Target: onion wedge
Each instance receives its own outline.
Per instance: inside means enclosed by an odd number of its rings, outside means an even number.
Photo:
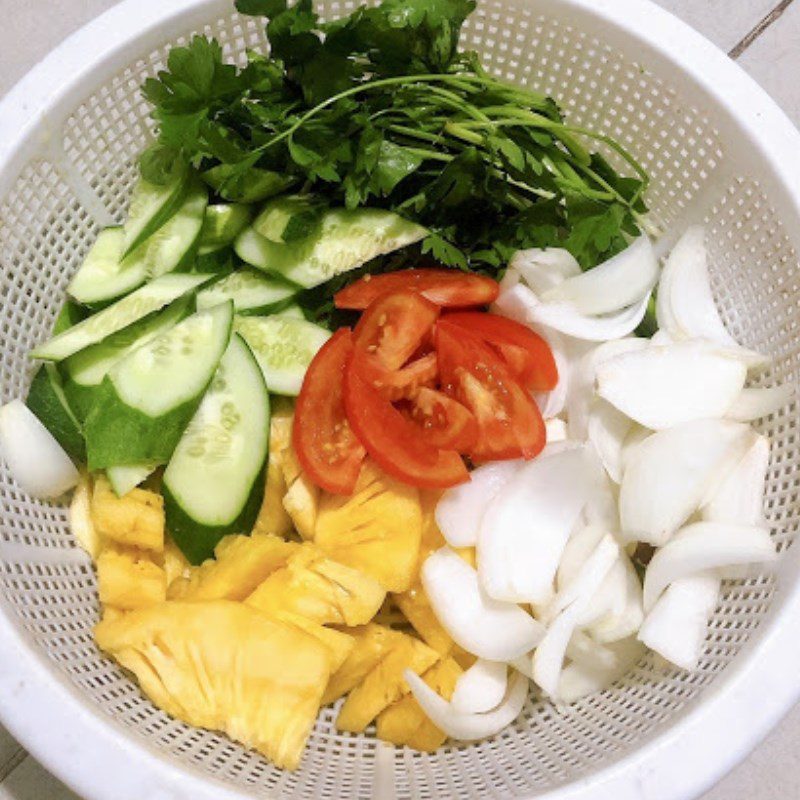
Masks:
[[[559,680],[558,695],[563,703],[573,703],[589,695],[606,689],[626,675],[636,664],[645,653],[645,647],[632,636],[609,646],[616,658],[614,665],[610,667],[603,667],[598,664],[587,666],[574,662],[563,669]]]
[[[470,653],[487,660],[508,662],[529,651],[541,640],[545,630],[541,624],[515,604],[500,602],[489,597],[481,588],[476,571],[448,547],[443,547],[427,558],[422,567],[422,583],[436,617],[454,641]]]
[[[727,411],[726,417],[738,421],[747,422],[757,420],[772,415],[791,402],[796,395],[796,388],[791,384],[781,384],[775,386],[743,389],[737,398]]]
[[[435,725],[453,739],[461,741],[475,741],[497,734],[518,717],[524,706],[528,696],[528,679],[519,672],[515,672],[509,683],[507,692],[501,703],[489,712],[479,714],[460,712],[439,695],[411,670],[406,670],[403,675],[415,698],[424,712]]]
[[[435,509],[436,523],[448,544],[456,548],[473,546],[477,544],[481,521],[485,512],[501,489],[512,479],[525,462],[519,460],[492,462],[477,468],[470,473],[470,481],[445,491]]]
[[[755,563],[765,563],[773,561],[778,557],[767,529],[763,527],[722,523],[699,522],[686,527],[669,542],[656,552],[646,570],[644,585],[644,610],[649,614],[664,591],[677,580],[703,571],[725,567]]]
[[[508,267],[508,272],[516,272],[525,283],[538,295],[546,292],[561,284],[565,281],[581,275],[582,271],[579,264],[569,251],[561,248],[533,248],[515,252],[510,260]]]
[[[638,638],[649,648],[682,669],[691,670],[696,668],[706,635],[709,618],[716,606],[720,587],[720,579],[716,571],[708,570],[674,581],[649,612],[639,632]]]
[[[23,402],[18,399],[0,407],[0,452],[17,484],[31,496],[42,499],[58,497],[78,484],[80,474],[67,454],[43,424],[27,407]]]
[[[694,420],[723,417],[739,396],[746,380],[747,368],[741,361],[731,357],[714,345],[700,341],[688,341],[665,346],[658,346],[617,356],[600,364],[597,369],[598,394],[628,417],[650,429],[661,430]]]
[[[653,289],[658,279],[659,267],[651,242],[647,236],[640,236],[619,254],[589,270],[569,278],[540,294],[541,300],[546,303],[568,302],[581,314],[594,315],[614,312],[638,302]]]
[[[665,544],[710,494],[724,475],[723,466],[741,457],[750,442],[750,429],[745,425],[726,420],[698,420],[655,433],[637,445],[628,458],[620,490],[619,505],[623,542],[642,541],[657,546]]]
[[[568,440],[567,423],[559,417],[552,417],[545,420],[546,440],[549,443],[553,443]]]
[[[505,663],[489,661],[479,659],[458,678],[457,682],[450,701],[454,709],[459,712],[472,713],[482,713],[487,712],[500,705],[506,693],[508,682],[508,668]]]
[[[615,407],[601,398],[597,398],[590,411],[588,423],[588,437],[595,449],[610,479],[617,484],[621,483],[623,470],[623,450],[625,441],[635,423]]]
[[[542,456],[522,467],[512,479],[496,496],[483,516],[477,547],[480,581],[487,594],[497,600],[543,605],[550,601],[553,591],[553,581],[567,539],[585,504],[596,481],[599,467],[594,456],[582,445]]]

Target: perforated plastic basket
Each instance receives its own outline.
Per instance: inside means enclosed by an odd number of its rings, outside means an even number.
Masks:
[[[377,749],[374,738],[336,733],[330,709],[320,715],[300,771],[285,773],[219,735],[184,726],[155,709],[124,674],[94,648],[91,631],[98,612],[93,570],[67,531],[64,509],[31,501],[0,471],[0,714],[11,731],[47,766],[83,796],[100,800],[219,800],[248,797],[335,798],[547,797],[553,799],[671,800],[695,796],[743,756],[793,702],[800,690],[800,554],[790,546],[800,520],[797,407],[793,405],[763,425],[773,444],[765,508],[782,553],[777,572],[726,584],[696,673],[658,667],[649,656],[620,685],[566,709],[531,701],[517,723],[490,741],[468,746],[448,745],[433,755]],[[466,26],[464,44],[481,52],[485,65],[498,76],[554,94],[572,122],[607,131],[628,146],[654,177],[649,197],[653,218],[672,240],[689,221],[706,220],[717,300],[730,329],[745,344],[775,355],[774,377],[798,381],[800,278],[796,247],[800,225],[800,135],[762,91],[720,52],[677,20],[642,0],[485,0]],[[69,39],[15,88],[0,108],[0,402],[24,394],[33,370],[26,353],[49,333],[68,280],[101,226],[122,218],[138,152],[148,141],[150,123],[137,87],[163,65],[168,48],[198,31],[217,37],[233,59],[264,43],[260,23],[231,13],[231,0],[127,0]],[[326,16],[342,15],[355,4],[335,1],[321,4]]]

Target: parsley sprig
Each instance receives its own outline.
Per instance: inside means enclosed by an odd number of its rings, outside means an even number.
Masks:
[[[200,36],[169,54],[167,69],[143,85],[159,130],[158,143],[144,154],[141,168],[148,179],[161,182],[187,163],[213,176],[213,184],[222,197],[240,197],[243,187],[265,187],[260,196],[288,189],[310,193],[332,205],[385,207],[421,223],[431,231],[421,249],[437,261],[460,268],[498,272],[518,247],[566,246],[586,269],[618,252],[638,230],[648,175],[624,149],[610,137],[566,124],[556,103],[542,94],[498,81],[482,68],[475,53],[458,51],[458,38],[464,20],[475,8],[474,0],[386,0],[374,8],[362,7],[337,22],[320,22],[309,0],[289,6],[285,0],[236,0],[240,13],[267,17],[268,56],[250,51],[244,68],[225,62],[220,44]],[[593,146],[615,154],[629,175],[621,175]]]

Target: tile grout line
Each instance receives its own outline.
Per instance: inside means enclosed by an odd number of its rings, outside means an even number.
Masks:
[[[25,749],[20,746],[11,754],[11,756],[0,765],[0,786],[28,756],[28,755]]]
[[[737,59],[774,23],[781,17],[794,0],[782,0],[754,26],[728,53],[729,57],[733,59]]]

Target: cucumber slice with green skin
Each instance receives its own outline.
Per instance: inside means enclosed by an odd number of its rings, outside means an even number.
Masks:
[[[353,211],[338,209],[325,212],[314,236],[287,244],[277,244],[258,234],[253,227],[246,228],[235,241],[236,254],[244,261],[260,269],[279,276],[305,288],[311,288],[325,282],[335,276],[357,268],[377,256],[388,253],[418,241],[426,235],[426,229],[391,212],[377,209],[358,209]]]
[[[73,412],[65,395],[57,369],[54,364],[44,364],[37,372],[32,382],[26,402],[27,406],[49,431],[74,462],[84,463],[86,459],[86,448],[81,425]]]
[[[52,361],[60,361],[86,348],[127,327],[169,304],[179,297],[192,291],[211,279],[210,275],[168,274],[142,287],[56,336],[32,351],[31,357]]]
[[[243,175],[231,178],[231,165],[220,164],[206,171],[201,174],[202,179],[218,193],[222,198],[231,202],[252,203],[272,197],[281,193],[294,183],[294,179],[279,174],[275,172],[253,167]]]
[[[249,224],[251,216],[250,208],[242,204],[215,204],[208,205],[205,211],[199,246],[201,252],[209,252],[231,244],[242,230]]]
[[[221,280],[200,290],[197,295],[197,309],[210,307],[226,300],[233,300],[236,313],[249,315],[274,313],[289,306],[298,292],[298,288],[279,280],[271,278],[257,271],[249,269],[243,269],[234,272]]]
[[[233,316],[233,304],[229,302],[190,316],[160,336],[135,349],[112,367],[100,386],[84,427],[87,445],[88,465],[91,470],[120,465],[167,462],[197,408],[229,341]]]
[[[235,264],[238,260],[231,246],[223,246],[225,247],[210,251],[199,248],[197,253],[192,271],[198,273],[219,275],[226,274],[233,272]]]
[[[166,185],[157,185],[141,179],[134,188],[128,212],[128,218],[123,227],[124,234],[122,252],[123,259],[158,230],[179,209],[188,186],[188,181],[185,174],[176,178]]]
[[[68,294],[78,302],[88,306],[105,303],[127,294],[142,285],[148,276],[144,262],[136,258],[136,253],[126,259],[121,258],[124,239],[124,233],[122,227],[111,227],[101,231],[89,252],[67,288]]]
[[[175,450],[164,473],[163,488],[167,529],[186,557],[195,565],[213,555],[213,549],[222,537],[230,533],[249,533],[261,506],[269,444],[270,411],[269,396],[261,371],[252,353],[240,336],[234,334],[205,396]]]
[[[305,320],[306,318],[300,306],[294,303],[293,303],[286,308],[272,313],[276,316],[294,319]]]
[[[178,299],[167,308],[148,317],[110,336],[99,343],[77,353],[62,362],[61,366],[64,377],[64,390],[67,398],[78,419],[85,420],[94,402],[97,390],[106,375],[114,365],[136,348],[167,332],[190,313],[193,309],[193,297],[184,297]]]
[[[87,309],[68,299],[67,300],[59,313],[53,326],[52,335],[55,336],[72,327],[86,318],[90,313]]]
[[[316,233],[324,214],[324,208],[310,197],[294,195],[275,199],[269,202],[253,222],[252,227],[258,234],[275,243],[282,244],[300,240]]]
[[[142,464],[120,465],[107,468],[106,473],[108,479],[116,495],[121,497],[127,494],[143,482],[150,475],[158,468],[158,464],[146,463],[148,464]]]
[[[233,327],[245,340],[252,350],[261,368],[269,391],[277,394],[295,396],[299,393],[307,368],[318,351],[330,336],[330,332],[310,322],[278,314],[271,317],[237,316]]]

